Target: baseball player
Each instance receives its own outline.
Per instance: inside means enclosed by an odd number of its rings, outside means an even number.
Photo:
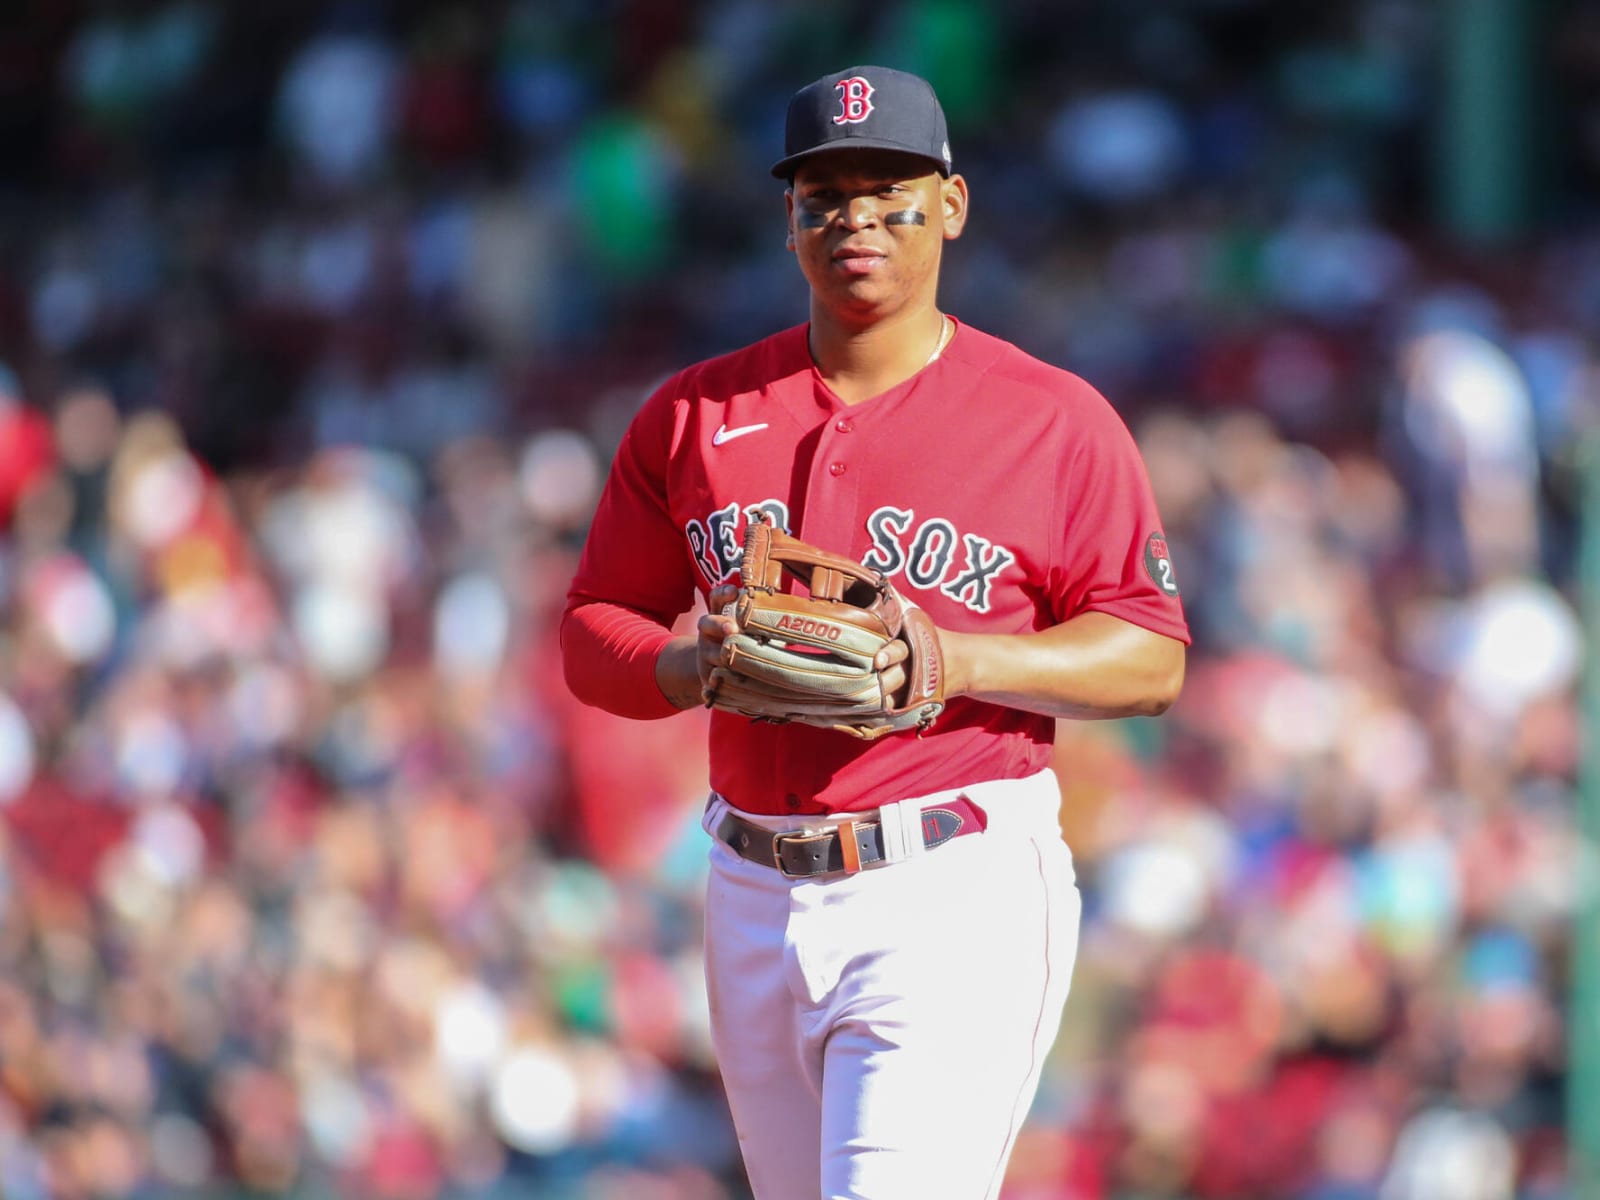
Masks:
[[[716,675],[730,670],[745,531],[758,521],[875,570],[936,629],[940,655],[930,659],[943,708],[924,728],[867,738],[796,720],[760,721],[720,707],[711,715],[706,969],[716,1050],[752,1189],[759,1200],[994,1198],[1060,1019],[1075,955],[1080,909],[1050,761],[1055,721],[1160,714],[1179,694],[1189,633],[1142,459],[1119,416],[1089,384],[939,310],[940,256],[968,220],[969,186],[953,168],[943,109],[926,80],[882,67],[861,65],[818,79],[792,96],[776,178],[786,181],[787,242],[810,289],[809,321],[675,375],[645,401],[618,448],[569,597],[561,635],[568,684],[582,701],[645,720],[717,700]],[[868,664],[892,702],[911,676],[905,645],[889,642]],[[691,636],[671,632],[698,595],[707,606]]]

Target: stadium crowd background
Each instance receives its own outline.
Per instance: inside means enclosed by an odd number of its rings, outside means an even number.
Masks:
[[[1578,450],[1593,421],[1600,300],[1600,10],[1587,1],[1528,6],[1528,75],[1546,104],[1504,227],[1473,226],[1437,165],[1449,28],[1425,0],[1146,0],[1138,4],[957,0],[508,0],[458,4],[33,0],[0,16],[0,1186],[7,1200],[574,1198],[732,1200],[745,1194],[708,1047],[698,959],[702,718],[632,724],[574,705],[561,686],[552,628],[606,461],[632,408],[667,371],[805,317],[769,164],[790,89],[846,62],[891,62],[935,79],[974,195],[974,223],[948,256],[944,306],[1099,385],[1137,431],[1155,480],[1196,638],[1185,696],[1161,721],[1062,726],[1057,768],[1088,907],[1073,999],[1007,1187],[1007,1200],[1554,1200],[1568,1196],[1563,1125],[1583,633],[1576,601]]]

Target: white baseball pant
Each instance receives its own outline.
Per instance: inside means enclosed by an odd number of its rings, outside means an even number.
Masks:
[[[798,880],[740,857],[713,835],[706,915],[706,968],[715,1049],[749,1178],[757,1200],[988,1200],[998,1195],[1010,1152],[1036,1091],[1043,1062],[1058,1030],[1076,952],[1081,909],[1069,850],[1061,838],[1057,778],[1049,770],[1024,780],[989,781],[884,807],[890,850],[905,857],[853,873]],[[920,812],[963,795],[988,814],[987,830],[925,850],[920,839]],[[740,815],[772,831],[827,825],[827,820]],[[712,833],[730,805],[713,794],[703,825]]]

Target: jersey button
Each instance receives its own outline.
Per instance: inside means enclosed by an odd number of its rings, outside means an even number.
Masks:
[[[800,809],[801,804],[800,796],[794,793],[789,793],[785,795],[785,804],[791,811]]]
[[[832,475],[837,477],[845,473],[846,469],[846,465],[842,462],[834,462],[829,466],[829,470]]]
[[[845,433],[853,432],[854,427],[853,423],[847,418],[840,418],[835,424],[835,428],[838,432]]]

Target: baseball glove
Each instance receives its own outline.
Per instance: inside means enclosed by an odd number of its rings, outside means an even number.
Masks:
[[[703,692],[707,705],[764,721],[801,723],[835,729],[868,740],[912,728],[924,732],[943,709],[943,657],[935,625],[919,607],[895,591],[880,572],[809,544],[761,522],[752,522],[745,537],[739,594],[724,610],[739,626],[722,644],[721,665],[714,669]],[[873,659],[884,646],[898,639],[910,647],[903,666],[908,682],[897,696],[888,693]],[[785,571],[805,586],[806,595],[781,591]]]

